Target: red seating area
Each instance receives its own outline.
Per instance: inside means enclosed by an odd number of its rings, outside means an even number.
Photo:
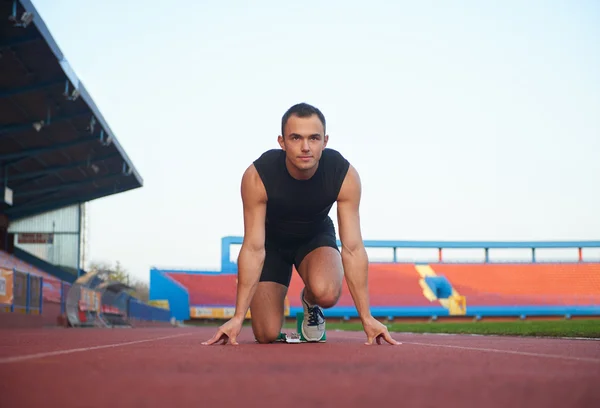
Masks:
[[[237,275],[233,274],[221,275],[177,273],[175,272],[170,272],[165,275],[167,275],[187,288],[189,295],[189,302],[191,306],[235,306],[237,284]]]
[[[371,306],[430,306],[433,304],[424,297],[419,282],[420,277],[413,264],[378,264],[374,263],[369,266],[369,276],[368,281]],[[294,271],[288,294],[290,306],[301,306],[300,299],[300,292],[305,285],[295,270]],[[337,306],[354,306],[354,304],[346,280],[344,279],[342,294]]]
[[[61,281],[53,276],[29,264],[2,250],[0,250],[0,266],[7,269],[15,269],[18,271],[34,275],[43,277],[43,298],[45,301],[56,302],[60,303],[61,295],[60,289]]]
[[[577,263],[563,264],[543,264],[431,264],[437,275],[444,275],[458,292],[466,297],[468,306],[551,305],[583,305],[600,304],[600,264]],[[420,277],[414,264],[375,264],[369,265],[369,289],[371,306],[437,306],[424,297],[419,282]],[[190,296],[190,306],[234,306],[236,298],[236,274],[227,275],[195,274],[170,272],[166,274],[187,288]],[[294,271],[288,293],[289,304],[293,307],[300,307],[300,293],[304,285],[298,273]],[[342,294],[337,306],[355,306],[345,279]]]
[[[370,305],[375,306],[430,306],[431,304],[423,295],[418,282],[420,278],[413,265],[407,264],[372,264],[369,269]],[[169,272],[167,275],[187,288],[190,298],[190,305],[197,306],[235,306],[236,292],[236,274],[226,275],[196,274]],[[301,306],[299,295],[304,285],[298,273],[294,270],[288,293],[288,298],[291,306]],[[344,281],[342,293],[338,306],[353,306],[354,304],[345,279]]]
[[[437,275],[444,275],[458,292],[466,297],[468,306],[480,305],[484,306],[511,305],[581,305],[600,304],[600,264],[577,263],[565,264],[543,264],[431,264]]]

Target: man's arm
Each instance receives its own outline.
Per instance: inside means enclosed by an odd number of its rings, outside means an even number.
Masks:
[[[341,254],[345,277],[351,294],[367,336],[367,345],[371,345],[374,341],[381,345],[381,338],[393,345],[401,344],[391,337],[385,325],[375,319],[370,313],[368,283],[368,258],[361,234],[359,210],[361,195],[361,184],[359,176],[356,170],[351,165],[338,195],[337,208],[339,229],[342,246]]]
[[[337,210],[340,238],[342,246],[341,254],[345,277],[352,297],[360,317],[363,322],[371,317],[369,305],[368,280],[368,257],[363,242],[360,224],[359,208],[361,197],[361,182],[358,173],[354,167],[350,166],[338,196],[337,205]]]
[[[244,228],[244,237],[238,260],[238,278],[235,317],[243,320],[248,310],[258,284],[265,257],[265,225],[267,196],[266,191],[258,173],[252,164],[245,172],[242,178],[241,191],[243,206]]]

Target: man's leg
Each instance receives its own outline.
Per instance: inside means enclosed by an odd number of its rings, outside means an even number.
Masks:
[[[276,282],[264,281],[259,283],[250,305],[252,329],[256,340],[260,343],[270,343],[276,341],[281,331],[284,321],[284,303],[288,288],[286,286]]]
[[[343,267],[339,251],[329,246],[323,246],[314,249],[305,256],[298,268],[298,272],[305,284],[304,298],[310,305],[317,305],[323,308],[329,308],[334,306],[337,302],[341,294],[343,279]]]
[[[262,272],[258,286],[250,304],[251,318],[252,327],[255,338],[259,343],[270,343],[276,341],[281,331],[284,321],[284,304],[291,278],[292,269],[292,265],[290,261],[286,259],[285,252],[270,242],[266,242],[266,254]]]
[[[305,287],[300,294],[304,310],[304,317],[302,325],[302,331],[305,338],[310,341],[318,341],[322,339],[325,333],[325,320],[322,309],[333,307],[337,302],[341,294],[343,282],[343,266],[340,253],[336,244],[335,233],[319,235],[299,251],[297,269],[300,276],[305,283]]]

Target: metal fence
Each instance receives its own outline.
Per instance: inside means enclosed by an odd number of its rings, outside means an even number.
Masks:
[[[14,312],[24,314],[42,315],[43,310],[43,277],[20,271],[14,268],[12,269],[0,268],[0,306],[6,312]]]
[[[72,286],[68,292],[65,304],[67,317],[71,326],[98,326],[103,327],[119,325],[129,325],[133,320],[159,322],[170,322],[170,311],[143,303],[129,294],[130,287],[121,283],[109,281],[106,276],[96,273],[90,273],[79,278]]]
[[[95,276],[80,279],[73,284],[62,281],[46,279],[36,275],[20,271],[15,268],[11,269],[0,267],[0,311],[32,315],[43,315],[44,321],[48,324],[56,324],[57,318],[64,315],[73,326],[83,326],[87,325],[98,326],[122,325],[132,321],[169,322],[171,317],[170,311],[165,309],[147,304],[129,295],[126,286],[113,282],[107,282]]]

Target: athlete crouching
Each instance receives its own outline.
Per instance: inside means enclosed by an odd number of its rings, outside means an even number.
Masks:
[[[218,328],[214,336],[202,344],[213,344],[217,342],[236,344],[246,313],[250,308],[252,328],[258,343],[270,343],[277,340],[284,322],[284,303],[294,265],[305,285],[300,296],[305,313],[301,331],[308,341],[319,341],[325,333],[325,320],[322,309],[336,305],[341,294],[344,275],[367,337],[367,344],[380,343],[382,338],[391,344],[400,344],[389,335],[387,328],[370,314],[367,280],[368,258],[363,243],[360,225],[359,208],[361,196],[361,182],[356,169],[337,151],[327,148],[326,120],[320,110],[308,104],[302,103],[293,106],[283,115],[279,140],[280,149],[267,150],[244,171],[241,184],[244,224],[244,237],[238,260],[238,278],[235,316]],[[342,246],[341,253],[337,246],[335,227],[328,214],[334,202],[337,202],[338,227]]]

